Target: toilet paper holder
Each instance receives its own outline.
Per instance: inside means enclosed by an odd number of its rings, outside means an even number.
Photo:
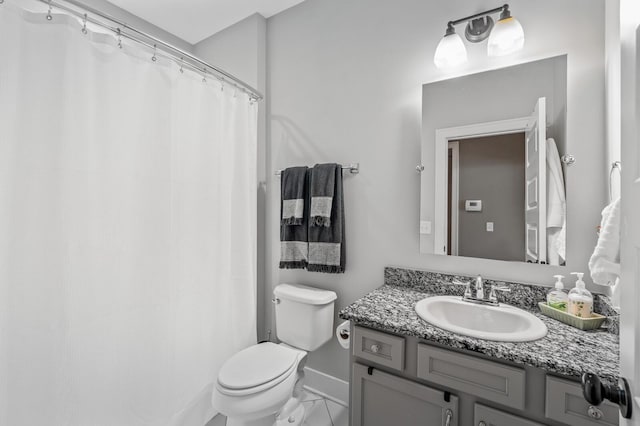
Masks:
[[[351,338],[350,333],[350,322],[347,320],[340,324],[336,328],[336,332],[335,334],[339,344],[341,346],[345,349],[348,349],[350,346],[350,342]]]

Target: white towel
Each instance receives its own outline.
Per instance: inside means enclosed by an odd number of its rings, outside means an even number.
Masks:
[[[547,139],[546,162],[547,177],[546,181],[547,197],[547,239],[548,263],[552,265],[559,265],[565,262],[566,258],[565,241],[566,229],[566,206],[565,187],[562,167],[558,150],[555,142],[553,138]]]
[[[600,232],[597,244],[593,253],[589,261],[589,267],[594,283],[602,285],[615,286],[620,274],[620,222],[621,218],[620,205],[620,197],[603,209]]]

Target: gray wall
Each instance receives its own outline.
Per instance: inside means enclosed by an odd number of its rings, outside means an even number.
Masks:
[[[256,88],[261,85],[263,91],[266,84],[265,77],[266,33],[266,19],[260,15],[256,13],[233,25],[201,41],[194,46],[194,51],[196,55],[225,70]]]
[[[551,285],[559,268],[457,257],[420,255],[418,234],[420,179],[414,168],[420,162],[421,88],[424,83],[568,53],[568,139],[577,142],[571,151],[579,160],[569,172],[569,214],[573,219],[568,239],[578,238],[583,248],[569,252],[571,266],[585,271],[588,251],[595,245],[595,229],[605,196],[604,155],[604,0],[510,1],[511,9],[526,30],[525,50],[504,58],[486,58],[486,44],[469,46],[469,64],[453,73],[435,69],[432,60],[437,43],[443,35],[447,21],[496,6],[492,0],[469,1],[402,0],[394,2],[383,0],[309,0],[267,20],[268,107],[266,292],[264,300],[267,325],[274,326],[269,292],[280,282],[304,283],[338,292],[337,310],[382,284],[383,266],[392,265],[471,274],[480,273],[488,277]],[[332,161],[361,163],[361,174],[345,178],[347,273],[332,275],[278,269],[279,247],[278,241],[279,181],[272,172],[287,166]],[[345,380],[348,376],[348,352],[332,341],[310,355],[309,366]],[[579,182],[571,180],[571,175],[585,177]],[[582,128],[571,126],[580,121]]]
[[[523,261],[525,257],[525,221],[524,212],[525,164],[524,133],[476,138],[459,141],[459,220],[458,255],[463,256],[512,261]],[[482,199],[482,212],[465,212],[465,203],[467,199]],[[494,222],[494,231],[489,233],[486,229],[486,222]]]
[[[606,133],[607,157],[606,164],[602,165],[608,174],[611,162],[621,160],[621,40],[621,29],[620,0],[606,1],[605,10],[606,25],[605,29],[606,97]],[[614,173],[612,177],[611,194],[611,200],[620,196],[620,186],[621,182],[619,173]],[[625,15],[624,20],[633,19],[633,12],[630,17]]]

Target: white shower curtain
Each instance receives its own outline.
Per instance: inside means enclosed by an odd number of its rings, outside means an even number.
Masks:
[[[223,361],[236,351],[255,342],[256,300],[256,107],[246,95],[209,77],[209,81],[162,58],[152,62],[152,52],[128,42],[119,50],[115,36],[92,31],[83,35],[80,21],[54,12],[53,20],[17,8],[21,2],[5,1],[0,7],[0,426],[64,425],[77,426],[202,425],[213,415],[210,405],[211,386]]]

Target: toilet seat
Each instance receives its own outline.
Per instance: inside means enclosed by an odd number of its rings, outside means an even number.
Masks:
[[[248,395],[266,390],[275,386],[282,382],[296,370],[299,359],[304,352],[281,345],[268,342],[249,347],[232,356],[222,367],[218,375],[217,388],[221,393],[232,396],[241,396]]]

